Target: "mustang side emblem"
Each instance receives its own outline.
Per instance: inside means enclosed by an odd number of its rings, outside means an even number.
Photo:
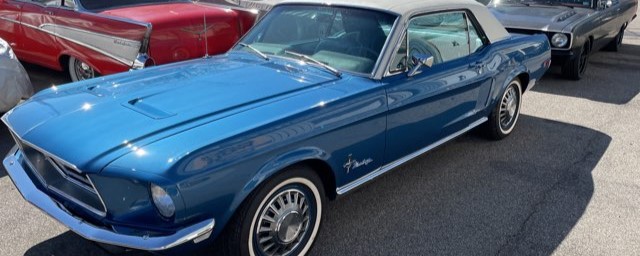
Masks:
[[[365,166],[373,162],[374,161],[370,158],[365,159],[361,161],[359,161],[352,159],[352,154],[349,154],[347,161],[343,166],[346,170],[347,174],[352,170],[360,167]]]

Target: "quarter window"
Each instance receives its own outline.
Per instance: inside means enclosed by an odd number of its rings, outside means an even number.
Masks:
[[[64,0],[63,3],[63,4],[65,7],[74,8],[76,7],[75,1],[73,0]]]

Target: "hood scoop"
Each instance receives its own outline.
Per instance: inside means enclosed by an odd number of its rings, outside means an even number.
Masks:
[[[562,22],[575,15],[576,15],[576,12],[573,10],[565,12],[564,12],[560,14],[556,17],[556,22]]]
[[[154,119],[162,119],[170,117],[175,115],[175,113],[170,113],[162,110],[146,103],[140,98],[136,98],[138,99],[131,100],[127,102],[122,104],[124,106],[130,109],[147,116]]]

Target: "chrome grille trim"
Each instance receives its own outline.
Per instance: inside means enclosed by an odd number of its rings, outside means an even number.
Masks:
[[[54,193],[88,210],[97,215],[102,217],[106,216],[107,209],[103,199],[89,176],[80,171],[76,166],[21,138],[5,120],[6,115],[2,118],[9,130],[9,131],[19,148],[23,157],[22,162],[26,164],[34,175],[37,177],[41,184]],[[97,209],[71,196],[57,188],[48,184],[45,179],[38,171],[25,153],[25,146],[29,147],[33,149],[44,156],[47,161],[54,167],[64,179],[83,189],[95,194],[102,208],[103,209]],[[77,180],[74,178],[70,178],[67,173],[71,173],[75,172],[75,175],[81,180]],[[87,184],[82,184],[83,176],[86,177]],[[70,169],[72,172],[61,169],[60,166],[64,167],[64,169]]]

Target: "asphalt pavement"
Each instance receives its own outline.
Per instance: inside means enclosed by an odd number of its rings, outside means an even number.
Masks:
[[[578,82],[561,79],[557,70],[546,75],[534,89],[524,95],[521,119],[514,133],[504,141],[492,142],[472,132],[406,164],[392,172],[327,205],[323,226],[311,255],[640,255],[640,102],[640,18],[628,28],[622,49],[619,53],[601,52],[592,55],[586,78]],[[23,200],[7,176],[4,169],[0,167],[0,255],[109,255],[106,251],[76,235]],[[27,69],[38,89],[65,82],[69,79],[62,73],[28,65]],[[0,126],[0,152],[6,152],[13,144],[5,128]],[[146,255],[134,251],[132,255]]]

